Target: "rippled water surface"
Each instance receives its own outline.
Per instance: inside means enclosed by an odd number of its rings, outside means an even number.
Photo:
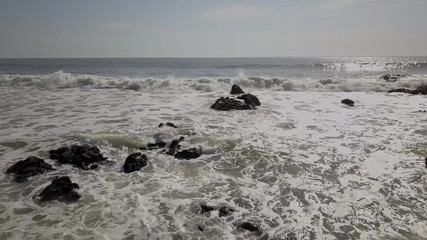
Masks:
[[[117,89],[69,88],[43,88],[2,86],[0,90],[0,193],[0,239],[287,239],[390,239],[427,239],[427,171],[423,160],[427,153],[427,113],[417,111],[427,109],[427,97],[373,92],[294,92],[249,88],[258,97],[263,105],[254,111],[217,112],[208,108],[218,97],[229,95],[223,90],[182,92],[168,89],[152,91],[133,91]],[[184,135],[183,147],[201,147],[204,153],[200,158],[187,161],[177,160],[159,150],[147,151],[149,165],[138,172],[125,174],[121,168],[125,158],[140,147],[160,139],[168,142]],[[73,143],[97,145],[111,162],[93,171],[85,171],[48,160],[47,151]],[[54,176],[67,175],[80,186],[79,193],[83,196],[77,203],[69,204],[54,201],[42,204],[33,199]],[[7,167],[29,156],[39,156],[57,168],[52,173],[32,177],[25,183],[13,183],[13,177],[4,173]],[[230,217],[219,217],[217,213],[200,214],[200,203],[234,208],[235,212]],[[257,223],[262,230],[262,234],[252,233],[236,228],[243,221]],[[340,104],[342,98],[352,98],[357,104],[353,108]],[[159,122],[174,122],[179,128],[157,128]]]

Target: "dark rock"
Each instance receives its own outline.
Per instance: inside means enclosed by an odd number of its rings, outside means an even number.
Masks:
[[[244,92],[240,86],[235,84],[234,84],[231,89],[230,95],[231,94],[244,94]]]
[[[353,107],[354,105],[354,101],[349,99],[344,99],[340,102],[342,103],[348,106],[349,106]]]
[[[54,200],[65,201],[70,202],[79,200],[82,196],[74,190],[79,188],[78,184],[74,183],[73,184],[68,176],[64,176],[62,177],[58,177],[53,180],[51,184],[46,187],[38,196],[40,197],[40,201],[49,201]]]
[[[217,99],[215,103],[212,105],[211,106],[212,109],[217,110],[223,111],[238,110],[253,110],[254,108],[254,106],[235,99],[220,97],[222,98]]]
[[[92,170],[93,170],[97,169],[99,166],[97,164],[93,164],[88,167]]]
[[[169,150],[165,153],[169,155],[173,155],[179,150],[180,146],[179,143],[184,140],[184,137],[182,136],[178,139],[176,139],[172,141],[169,147]]]
[[[252,223],[246,222],[244,222],[237,227],[243,229],[250,231],[251,232],[256,232],[261,233],[261,229],[260,231],[259,227]]]
[[[58,160],[59,156],[64,153],[71,150],[70,149],[69,147],[61,147],[55,150],[51,150],[49,151],[50,155],[50,159],[57,160]]]
[[[398,89],[394,89],[387,92],[390,93],[395,93],[393,92],[404,93],[413,94],[412,90],[413,91],[415,90],[403,89],[405,88],[400,88]]]
[[[166,125],[167,126],[174,128],[179,128],[177,126],[170,122],[165,123],[167,124],[161,123],[160,123],[158,127],[160,128]]]
[[[148,159],[146,155],[139,152],[137,152],[132,154],[127,157],[123,166],[124,172],[127,173],[138,171],[142,168],[146,166],[147,166]]]
[[[388,93],[392,93],[396,92],[400,93],[404,93],[416,95],[420,94],[423,95],[427,95],[427,85],[421,85],[414,90],[406,89],[403,88],[395,89],[388,91]]]
[[[234,209],[224,206],[220,208],[219,208],[218,212],[220,213],[218,213],[219,217],[221,217],[230,216],[234,211]]]
[[[200,206],[201,210],[201,214],[202,214],[213,211],[214,209],[215,211],[215,207],[206,205],[207,204],[201,204]]]
[[[385,80],[387,82],[394,82],[400,79],[401,78],[409,77],[411,75],[403,74],[385,74],[380,77],[380,79]]]
[[[14,173],[15,175],[15,181],[19,182],[23,182],[24,181],[29,177],[41,174],[43,174],[49,171],[53,171],[54,169],[51,165],[47,163],[42,159],[35,157],[31,156],[24,160],[20,161],[19,161],[7,169],[6,173]]]
[[[427,156],[425,159],[425,164],[427,168]]]
[[[237,98],[244,100],[245,104],[250,105],[255,107],[256,106],[260,106],[261,104],[258,98],[255,96],[251,94],[245,94],[240,96]]]
[[[160,142],[152,143],[148,143],[147,146],[148,150],[151,150],[163,148],[167,145],[166,144],[164,141],[158,141]]]
[[[197,148],[191,148],[179,152],[174,155],[175,158],[180,159],[187,159],[185,160],[194,159],[199,157],[203,154],[202,153],[201,149]]]
[[[204,231],[204,227],[203,227],[199,225],[198,226],[199,231]]]
[[[107,158],[103,156],[99,149],[93,145],[93,147],[86,145],[73,145],[70,147],[62,147],[58,149],[50,151],[50,158],[56,160],[62,164],[71,164],[79,168],[86,170],[95,168],[92,166],[96,163],[105,162]]]

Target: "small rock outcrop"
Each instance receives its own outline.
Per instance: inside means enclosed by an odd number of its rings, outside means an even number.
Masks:
[[[420,94],[423,95],[427,95],[427,85],[423,85],[418,87],[414,90],[412,90],[403,88],[395,89],[388,91],[388,93],[394,93],[396,92],[400,93],[404,93],[416,95]]]
[[[380,79],[385,80],[387,82],[394,82],[400,79],[401,78],[409,77],[411,75],[405,74],[385,74],[381,76]]]
[[[46,187],[38,196],[40,197],[40,201],[47,201],[56,200],[70,202],[76,201],[80,199],[81,197],[82,196],[73,189],[79,189],[79,188],[78,184],[72,182],[68,176],[64,176],[62,177],[58,177],[53,180],[51,184]]]
[[[251,110],[255,109],[253,105],[247,104],[245,102],[238,100],[226,97],[222,97],[216,100],[216,101],[211,107],[212,109],[221,111],[240,110]]]
[[[70,147],[62,147],[58,149],[49,151],[51,159],[56,160],[62,164],[71,164],[78,168],[86,170],[90,169],[94,169],[98,167],[97,163],[105,162],[107,158],[103,156],[103,155],[98,148],[94,146],[82,145],[73,145]]]
[[[43,174],[49,171],[53,171],[54,169],[51,165],[47,163],[42,159],[35,157],[31,156],[24,160],[20,161],[19,161],[7,169],[6,173],[14,173],[15,175],[15,181],[19,182],[23,182],[24,181],[29,177],[41,174]]]
[[[258,106],[262,105],[261,104],[258,98],[255,96],[251,94],[244,94],[238,97],[238,99],[240,99],[244,100],[245,104],[254,106],[254,107]]]
[[[176,139],[172,141],[169,147],[169,150],[165,153],[169,155],[174,155],[180,148],[181,146],[178,144],[185,139],[184,138],[182,135],[179,139]]]
[[[341,102],[341,103],[346,105],[349,106],[353,107],[354,105],[354,101],[349,99],[343,99]]]
[[[250,231],[251,232],[256,232],[260,234],[262,233],[261,229],[256,225],[252,223],[248,222],[244,222],[239,225],[238,224],[238,228]]]
[[[192,148],[188,149],[178,152],[173,156],[178,159],[182,159],[186,160],[193,159],[200,157],[202,154],[202,153],[201,149],[197,148]]]
[[[234,84],[231,89],[231,90],[230,94],[234,95],[239,94],[244,94],[244,92],[240,86],[236,84]]]
[[[160,128],[166,126],[174,128],[178,128],[176,125],[170,122],[165,123],[167,124],[161,123],[160,123],[158,127]]]
[[[132,154],[127,157],[123,166],[124,172],[127,173],[138,171],[142,168],[146,166],[147,166],[148,159],[146,155],[139,152],[137,152]]]

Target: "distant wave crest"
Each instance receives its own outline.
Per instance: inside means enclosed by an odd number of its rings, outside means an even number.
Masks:
[[[103,89],[112,88],[125,90],[146,91],[181,91],[185,92],[190,91],[206,92],[221,91],[229,91],[232,84],[238,84],[245,89],[252,90],[293,91],[342,92],[385,92],[395,88],[415,88],[421,84],[426,84],[426,76],[414,76],[403,78],[395,82],[386,82],[379,79],[380,76],[375,76],[352,79],[329,79],[297,78],[293,79],[272,77],[252,76],[246,76],[243,72],[234,78],[215,78],[209,77],[189,79],[179,79],[171,77],[167,78],[139,78],[117,77],[106,77],[95,75],[73,74],[60,71],[51,74],[39,75],[0,75],[0,86],[5,87],[31,87],[47,89],[70,88],[86,88]]]

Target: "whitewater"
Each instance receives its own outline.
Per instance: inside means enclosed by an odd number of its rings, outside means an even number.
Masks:
[[[366,58],[285,58],[249,59],[0,59],[0,239],[333,239],[427,239],[427,171],[424,159],[427,155],[427,96],[386,92],[396,88],[414,88],[427,83],[426,57],[405,57],[385,58]],[[72,144],[88,144],[97,146],[110,162],[94,170],[82,170],[50,160],[47,151]],[[80,185],[81,200],[74,203],[53,202],[41,203],[34,199],[56,176],[67,176]],[[229,96],[232,84],[239,84],[244,91],[256,95],[262,105],[250,111],[216,111],[210,108],[217,98]],[[53,166],[57,170],[29,178],[27,182],[17,183],[5,170],[16,162],[31,156],[38,156]],[[178,160],[159,150],[139,150],[148,144],[162,140],[168,143],[182,135],[185,139],[181,148],[199,147],[203,150],[202,156],[192,160]],[[138,151],[144,152],[148,158],[148,165],[139,171],[127,174],[123,172],[122,166],[127,156]],[[220,217],[217,211],[201,214],[201,204],[230,207],[235,210],[230,216]],[[237,227],[243,222],[251,222],[260,227],[261,232],[251,232]],[[408,74],[394,81],[386,81],[380,78],[385,73]],[[354,108],[341,104],[343,98],[355,100]],[[157,127],[161,122],[172,122],[179,128]]]

